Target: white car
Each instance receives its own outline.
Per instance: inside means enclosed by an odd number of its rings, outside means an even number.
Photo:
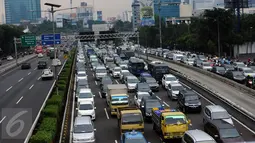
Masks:
[[[14,58],[12,56],[8,56],[7,59],[9,61],[13,60]]]
[[[95,95],[93,95],[91,89],[87,88],[82,88],[80,89],[78,94],[75,95],[77,95],[77,99],[78,103],[84,101],[90,101],[94,104],[95,104],[94,101],[94,99]]]
[[[42,72],[42,77],[41,75],[42,80],[47,79],[53,79],[54,77],[53,71],[50,69],[44,69]]]
[[[87,75],[85,71],[78,71],[77,74],[77,81],[81,79],[87,79]]]
[[[78,116],[90,116],[92,120],[95,120],[96,118],[95,109],[97,108],[93,106],[95,105],[90,101],[82,101],[78,103],[78,107],[76,108]]]
[[[162,78],[162,84],[163,88],[167,89],[167,86],[171,83],[179,83],[179,81],[174,75],[170,74],[165,74]]]
[[[120,73],[121,69],[120,67],[114,67],[114,69],[112,71],[112,76],[115,78],[120,77]]]
[[[211,63],[207,62],[202,62],[201,67],[202,69],[206,70],[211,71],[212,69]]]
[[[122,79],[124,74],[122,73],[131,73],[127,70],[121,70],[120,73],[120,79]]]
[[[41,54],[40,52],[37,56],[39,57],[37,58],[42,58],[43,56],[42,52]]]
[[[244,67],[237,69],[242,72],[244,76],[246,76],[247,78],[248,75],[252,77],[254,77],[255,75],[255,71],[252,69],[248,67]]]
[[[137,83],[139,83],[139,81],[137,77],[133,76],[127,76],[125,82],[126,80],[126,84],[129,91],[135,90]]]
[[[61,59],[53,59],[52,62],[52,66],[61,66],[62,64],[60,60]]]
[[[140,107],[140,104],[143,97],[150,97],[151,95],[147,92],[137,92],[135,96],[134,97],[135,103],[137,107]]]

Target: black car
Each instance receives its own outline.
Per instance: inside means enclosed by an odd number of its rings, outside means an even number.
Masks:
[[[223,120],[212,120],[214,121],[207,122],[204,126],[204,131],[210,135],[210,136],[214,138],[216,142],[221,143],[243,143],[244,141],[243,139],[235,127],[236,126],[234,126]]]
[[[220,75],[224,75],[226,71],[224,67],[216,66],[212,67],[211,73],[212,72]]]
[[[29,63],[22,63],[21,68],[22,69],[30,69],[31,68],[31,64]]]
[[[201,112],[202,107],[201,105],[200,98],[194,91],[190,90],[181,90],[183,91],[179,91],[177,102],[177,105],[181,111],[185,113],[188,112]]]
[[[242,72],[238,71],[228,71],[223,75],[227,78],[233,80],[239,83],[244,83],[246,78],[243,74]]]
[[[136,92],[147,92],[151,93],[151,91],[150,86],[146,83],[137,83],[136,88],[135,87]]]
[[[149,88],[153,91],[159,91],[159,85],[156,80],[152,77],[145,77],[144,76],[143,81],[140,82],[144,82],[146,83],[151,87]]]
[[[47,62],[45,61],[39,61],[38,64],[37,68],[40,69],[46,69],[47,67]]]
[[[152,96],[150,97],[142,98],[140,105],[140,109],[142,112],[144,119],[146,119],[151,120],[152,112],[152,108],[156,108],[156,107],[160,108],[165,106],[164,105],[158,98],[155,97],[157,96]]]

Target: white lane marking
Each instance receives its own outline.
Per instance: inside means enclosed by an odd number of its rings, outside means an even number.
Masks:
[[[32,73],[30,72],[27,74],[30,75]]]
[[[5,91],[7,92],[14,86],[10,86],[12,87],[10,87]]]
[[[20,98],[16,103],[17,105],[23,98],[23,96],[21,97]]]
[[[109,116],[106,108],[104,108],[104,109],[107,119],[109,119]]]
[[[99,95],[101,99],[102,97],[101,92],[99,92]]]
[[[37,80],[40,80],[41,79],[41,75],[40,78],[39,76]]]
[[[33,88],[34,84],[30,86],[29,90],[31,90]]]
[[[157,96],[155,97],[158,98],[160,101],[161,99],[161,98]]]
[[[35,71],[37,68],[34,68]]]
[[[180,83],[189,89],[191,89],[191,88],[182,82],[180,82]]]
[[[166,106],[170,107],[169,104],[167,104],[164,100],[163,102]]]
[[[20,80],[17,81],[20,82],[24,79],[22,77]]]
[[[118,143],[117,139],[116,141],[115,139],[115,143]]]
[[[119,84],[118,80],[115,80],[117,84]]]
[[[96,86],[97,85],[97,81],[95,81]]]
[[[94,78],[94,74],[93,72],[93,76]]]
[[[0,121],[0,123],[2,123],[6,117],[5,115]]]

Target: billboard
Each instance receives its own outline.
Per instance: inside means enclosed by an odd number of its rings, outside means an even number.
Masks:
[[[140,26],[153,26],[155,25],[154,12],[154,1],[152,0],[140,0]]]
[[[102,21],[102,11],[97,11],[97,19],[98,21]]]
[[[225,8],[233,8],[231,9],[237,8],[237,0],[224,0],[224,4]],[[248,0],[239,0],[240,5],[239,3],[240,7],[241,8],[249,8]]]

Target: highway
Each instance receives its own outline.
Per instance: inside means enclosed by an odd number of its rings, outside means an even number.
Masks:
[[[96,95],[95,99],[95,103],[97,108],[96,111],[96,115],[95,128],[97,129],[96,134],[96,136],[97,142],[102,143],[100,142],[109,143],[119,143],[120,141],[120,135],[119,130],[117,126],[117,121],[116,117],[112,116],[110,116],[110,113],[106,104],[106,100],[105,98],[101,98],[100,94],[99,83],[100,82],[96,81],[93,73],[89,67],[87,70],[88,78],[92,92]],[[154,132],[152,128],[152,124],[146,122],[145,125],[145,134],[144,134],[147,140],[152,143],[160,143],[161,141],[160,137],[159,136],[156,132]],[[197,113],[187,114],[187,118],[191,119],[192,125],[189,129],[199,129],[203,130],[202,113],[201,111],[201,113]],[[247,128],[240,124],[239,120],[234,120],[234,124],[235,124],[238,130],[243,136],[243,138],[247,141],[254,141],[255,139],[254,132],[248,130]],[[160,92],[156,92],[157,97],[167,106],[172,108],[176,108],[178,106],[177,105],[176,101],[171,101],[167,96],[167,95],[166,91],[162,88],[160,88]],[[213,102],[208,99],[203,95],[208,93],[200,93],[200,91],[194,91],[197,92],[201,97],[201,102],[203,107],[207,105],[214,104],[221,104],[218,102]],[[113,80],[115,84],[119,84],[120,83],[118,79],[113,79]],[[182,82],[183,86],[192,89],[187,85]],[[133,99],[134,92],[129,95]],[[76,115],[73,116],[76,117]]]
[[[22,70],[18,68],[12,71],[12,72],[0,77],[0,98],[1,116],[0,120],[1,128],[1,135],[0,143],[19,143],[24,142],[25,139],[46,97],[53,84],[54,80],[42,81],[41,78],[42,70],[37,70],[37,64],[39,60],[46,60],[49,68],[51,65],[51,61],[48,57],[44,57],[44,59],[40,59],[36,58],[35,60],[30,61],[31,65],[31,69],[27,70]],[[21,113],[22,110],[26,112],[15,120],[18,121],[24,122],[24,127],[18,126],[23,124],[16,123],[11,121],[17,113]],[[12,135],[10,133],[15,133],[19,128],[21,127],[20,133],[16,132],[17,134]],[[63,55],[61,53],[60,60],[64,63]],[[8,127],[11,127],[11,132],[8,134]],[[58,67],[58,73],[59,71],[61,67]],[[11,126],[13,122],[13,128]],[[9,123],[10,126],[8,126],[8,121]]]

